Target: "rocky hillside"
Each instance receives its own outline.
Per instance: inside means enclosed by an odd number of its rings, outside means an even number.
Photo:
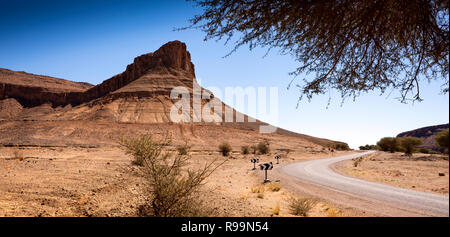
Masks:
[[[30,132],[40,138],[32,142],[41,141],[42,137],[55,141],[58,137],[52,134],[60,134],[59,142],[65,136],[70,141],[74,136],[82,141],[89,136],[97,138],[100,133],[98,123],[109,124],[114,127],[118,124],[174,124],[170,118],[170,110],[179,99],[171,99],[170,94],[173,88],[182,86],[190,92],[191,97],[198,96],[198,92],[194,95],[193,87],[198,85],[199,91],[206,92],[198,84],[195,78],[194,65],[184,43],[177,41],[167,43],[154,52],[136,57],[133,62],[127,66],[124,72],[104,81],[100,84],[95,86],[85,83],[80,83],[54,78],[7,70],[0,71],[0,122],[17,122],[0,124],[0,130],[13,136],[18,136],[17,140],[29,137]],[[222,119],[224,119],[226,107],[231,110],[234,118],[238,115],[244,117],[244,122],[235,123],[188,123],[190,127],[187,131],[179,130],[183,134],[195,134],[194,130],[214,125],[241,131],[258,131],[260,125],[268,125],[260,121],[250,122],[248,116],[240,113],[219,101],[222,108]],[[334,142],[326,139],[317,138],[284,130],[278,129],[278,134],[297,138],[323,146]],[[194,112],[193,106],[199,105],[191,100],[191,113],[182,115],[189,117],[191,122],[200,116]],[[69,131],[68,127],[81,124],[87,125],[89,121],[91,128],[75,128]],[[203,105],[207,103],[215,96],[211,95],[211,99],[202,99],[198,101]],[[42,124],[42,130],[37,131],[38,123],[19,123],[32,121]],[[219,116],[218,111],[213,111],[212,116]],[[17,129],[22,129],[24,133],[19,133]],[[48,125],[53,129],[47,132]],[[78,130],[87,130],[83,132],[74,132]],[[56,124],[63,126],[61,130]]]
[[[436,144],[434,139],[436,134],[443,130],[448,129],[449,129],[449,124],[443,124],[439,125],[424,127],[409,131],[398,134],[397,137],[404,137],[408,136],[422,138],[423,140],[423,145],[420,146],[438,151],[442,151],[441,150]]]

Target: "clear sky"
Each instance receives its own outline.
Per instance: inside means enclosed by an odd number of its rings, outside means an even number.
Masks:
[[[264,58],[265,49],[250,50],[244,46],[229,57],[222,58],[232,49],[232,45],[225,45],[221,42],[211,41],[203,41],[204,33],[198,30],[174,31],[175,28],[189,25],[188,19],[201,11],[190,3],[181,0],[159,1],[119,1],[111,0],[69,1],[48,1],[0,0],[1,11],[0,18],[0,68],[4,68],[57,77],[75,81],[82,81],[98,84],[116,74],[121,73],[135,56],[154,51],[167,41],[178,40],[186,43],[196,69],[197,78],[201,79],[202,85],[223,88],[230,86],[274,86],[279,87],[279,118],[275,125],[300,133],[347,142],[353,148],[366,144],[373,144],[383,136],[394,136],[401,132],[425,126],[440,124],[449,122],[449,96],[440,94],[441,81],[421,84],[423,101],[412,104],[402,104],[395,98],[399,96],[396,92],[380,96],[378,92],[364,94],[355,101],[349,100],[342,105],[337,92],[332,92],[328,95],[314,97],[311,102],[304,101],[296,108],[298,93],[294,86],[288,90],[286,88],[292,78],[288,73],[295,70],[297,65],[293,58],[287,55],[280,55],[275,49]],[[328,97],[331,96],[331,104],[327,109]]]

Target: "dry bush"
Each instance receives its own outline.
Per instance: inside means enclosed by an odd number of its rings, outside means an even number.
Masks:
[[[278,184],[271,184],[266,187],[273,192],[276,192],[280,190],[281,188],[282,187]]]
[[[289,207],[291,214],[300,216],[304,216],[304,217],[308,216],[309,211],[314,207],[317,202],[315,199],[309,198],[296,198],[292,197],[289,202]]]
[[[257,185],[259,186],[253,187],[251,188],[251,192],[254,193],[264,193],[265,189],[266,188],[262,185]]]
[[[353,163],[354,167],[356,167],[363,161],[363,157],[361,157],[353,159]]]
[[[269,143],[267,140],[259,143],[258,142],[257,148],[260,154],[268,154],[270,152]]]
[[[147,196],[148,203],[139,207],[138,211],[138,215],[164,217],[189,216],[201,216],[208,215],[207,208],[203,206],[198,198],[200,196],[199,190],[204,180],[212,174],[224,161],[218,164],[214,161],[208,163],[203,167],[195,171],[186,169],[190,156],[178,154],[174,154],[174,152],[162,150],[164,147],[172,143],[168,135],[164,136],[161,140],[154,140],[151,135],[144,135],[136,138],[126,139],[121,139],[121,145],[125,148],[127,153],[132,155],[136,161],[141,162],[146,180],[148,183]]]
[[[250,153],[250,147],[248,146],[241,146],[241,150],[242,154],[244,154],[245,155]]]
[[[158,141],[154,140],[151,135],[147,134],[139,137],[130,139],[123,136],[121,137],[119,142],[122,146],[126,148],[126,153],[132,155],[134,159],[132,163],[140,166],[144,166],[146,160],[153,160],[157,157],[160,157],[164,147],[171,143],[171,139],[167,135],[162,139]]]
[[[187,144],[189,143],[185,142],[185,144],[183,145],[176,146],[178,147],[176,149],[179,155],[186,155],[188,154],[190,149],[191,149],[191,146]]]
[[[258,193],[257,196],[257,198],[264,199],[264,193]]]
[[[280,206],[278,202],[277,204],[274,209],[273,208],[272,214],[277,215],[279,215],[280,211]]]
[[[17,160],[23,161],[25,157],[24,156],[22,151],[18,149],[14,149],[16,150],[13,150],[13,158],[15,159],[19,159]]]
[[[230,144],[226,142],[223,142],[223,143],[219,145],[219,151],[221,152],[223,156],[228,156],[229,154],[232,150],[232,148]]]
[[[327,210],[327,217],[340,217],[340,214],[339,210],[336,209],[332,207],[329,207]]]
[[[255,145],[253,145],[250,147],[251,151],[252,154],[256,154],[258,150],[258,147]]]

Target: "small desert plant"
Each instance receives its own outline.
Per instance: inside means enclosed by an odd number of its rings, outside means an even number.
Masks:
[[[24,156],[21,150],[17,149],[13,150],[13,155],[14,159],[17,159],[21,161],[24,160]]]
[[[255,145],[253,145],[250,147],[251,151],[252,154],[256,154],[258,150],[258,147]]]
[[[230,144],[226,142],[223,143],[219,145],[219,150],[222,154],[224,156],[228,156],[229,154],[232,150],[232,148]]]
[[[254,193],[264,193],[265,189],[264,185],[259,185],[255,187],[253,187],[251,188],[251,192]]]
[[[133,139],[128,139],[124,137],[121,137],[119,143],[126,148],[126,152],[131,155],[132,155],[134,159],[132,163],[140,166],[144,166],[145,159],[150,160],[154,159],[160,156],[164,146],[166,146],[172,142],[168,135],[159,141],[154,140],[151,135],[144,135]]]
[[[278,202],[277,204],[274,209],[273,208],[272,214],[277,215],[279,215],[280,211],[280,206]]]
[[[271,184],[266,187],[273,192],[276,192],[280,190],[281,188],[281,186],[277,184]]]
[[[327,216],[330,217],[339,217],[340,215],[339,211],[332,207],[329,207],[327,210]]]
[[[258,143],[257,148],[259,153],[262,154],[268,154],[270,150],[269,145],[269,143],[266,139],[265,141]]]
[[[354,167],[356,167],[363,161],[363,157],[361,157],[353,159],[353,163]]]
[[[191,148],[192,147],[188,145],[187,142],[183,145],[176,146],[178,147],[176,148],[179,155],[187,155],[189,151]]]
[[[241,150],[242,154],[244,154],[245,155],[250,153],[250,147],[246,145],[247,146],[241,146]]]
[[[165,146],[171,144],[171,138],[167,135],[160,140],[154,140],[151,135],[145,135],[136,138],[128,139],[121,139],[121,145],[125,147],[127,153],[131,155],[142,164],[144,174],[149,186],[147,195],[148,203],[139,207],[138,213],[141,215],[151,215],[159,217],[192,216],[205,215],[205,211],[206,207],[201,205],[201,203],[198,199],[199,194],[199,190],[204,180],[212,174],[223,162],[216,165],[215,161],[208,163],[200,169],[194,171],[185,168],[189,161],[190,157],[186,155],[176,154],[174,152],[163,150]]]
[[[317,203],[315,199],[309,198],[296,198],[292,197],[289,202],[289,207],[291,214],[295,215],[302,216],[306,217],[311,209],[313,208],[316,203]]]

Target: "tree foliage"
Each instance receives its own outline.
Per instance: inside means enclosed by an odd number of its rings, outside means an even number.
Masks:
[[[397,138],[393,137],[384,137],[377,142],[377,146],[383,151],[385,151],[393,153],[398,150],[398,142]]]
[[[402,137],[397,139],[399,139],[399,141],[400,145],[403,149],[406,155],[407,155],[411,156],[417,146],[422,144],[423,142],[423,140],[419,138],[415,137]]]
[[[440,132],[435,136],[435,140],[438,146],[442,148],[447,149],[448,152],[449,146],[449,131],[448,129]]]
[[[346,150],[350,150],[350,148],[347,143],[341,142],[335,142],[328,145],[328,147],[332,149],[343,151]]]
[[[359,149],[362,150],[379,150],[380,148],[376,145],[371,145],[367,144],[363,146],[359,146]]]
[[[330,90],[339,90],[343,99],[350,97],[355,98],[363,92],[378,90],[385,94],[386,89],[399,91],[402,103],[411,100],[420,100],[420,81],[442,80],[442,92],[447,93],[449,89],[448,72],[449,42],[448,11],[450,2],[442,0],[411,0],[407,1],[387,0],[370,1],[356,0],[327,1],[285,0],[256,1],[248,0],[190,0],[203,9],[203,13],[192,18],[190,26],[185,28],[199,28],[206,33],[205,40],[212,39],[234,41],[234,51],[241,46],[248,45],[250,49],[260,46],[280,49],[281,53],[293,55],[300,65],[292,74],[301,75],[314,74],[296,85],[301,93],[299,101],[305,96],[310,99],[317,94],[323,94]]]

